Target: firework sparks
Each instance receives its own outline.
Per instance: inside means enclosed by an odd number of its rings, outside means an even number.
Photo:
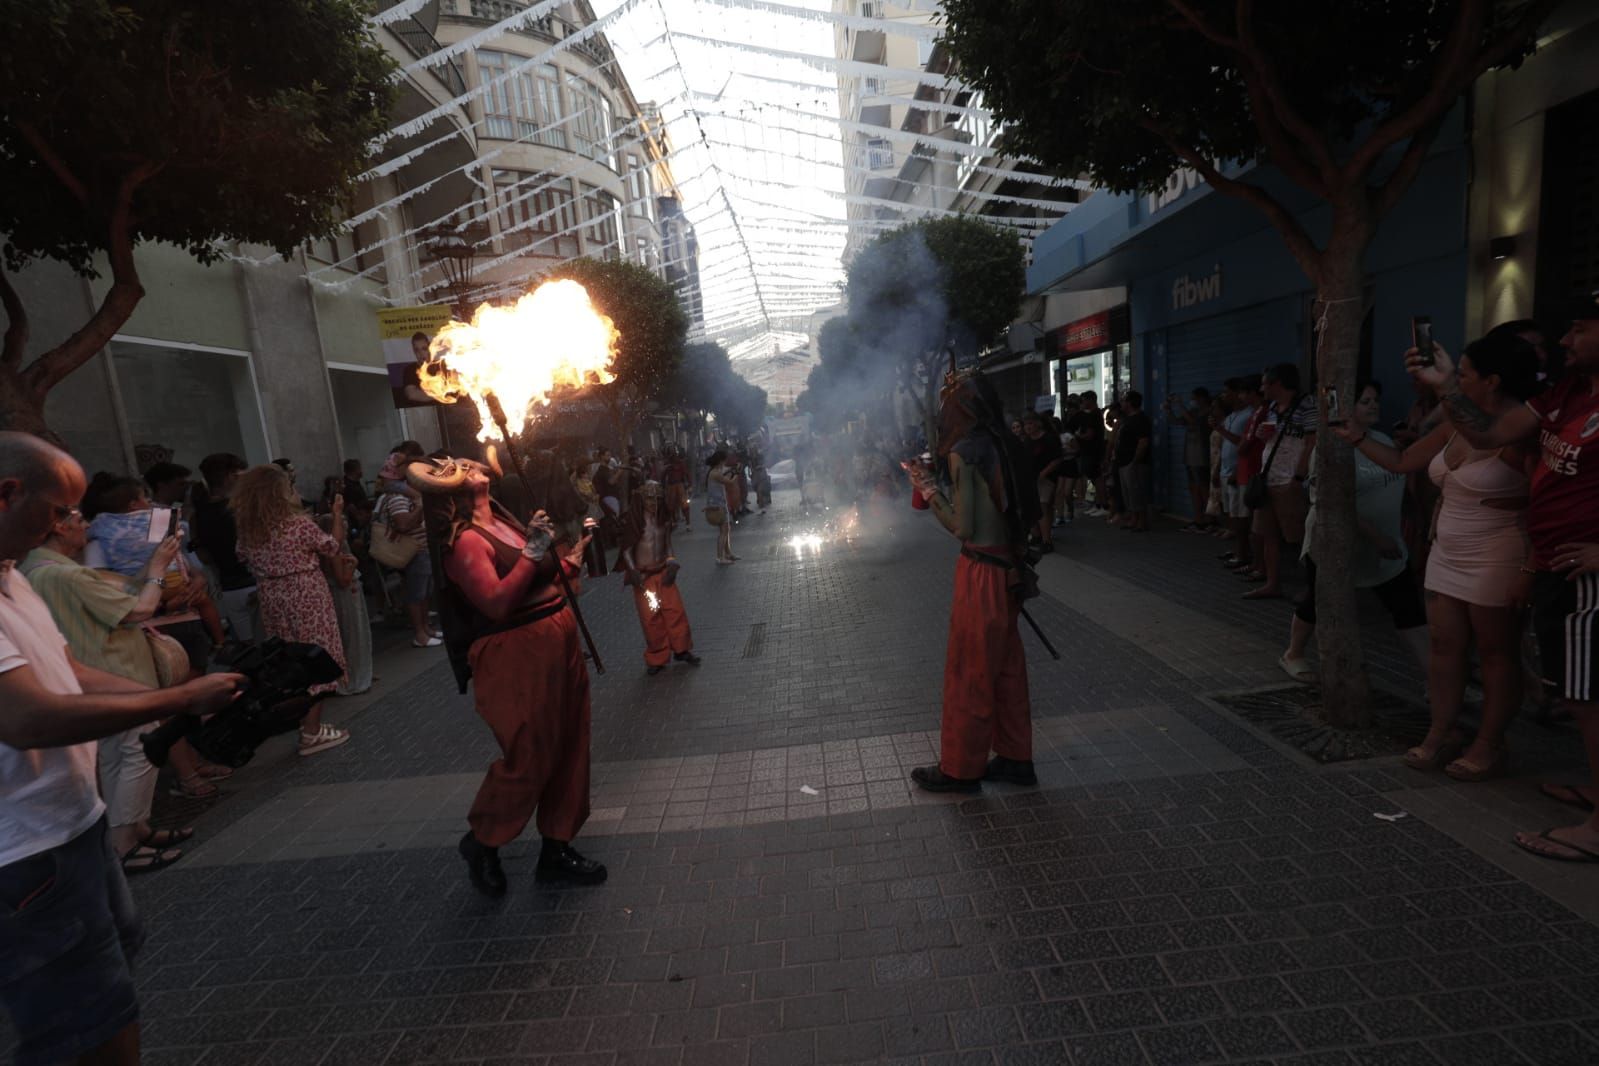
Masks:
[[[444,404],[468,400],[477,407],[482,425],[478,439],[488,441],[495,436],[495,424],[486,400],[491,394],[501,402],[510,434],[521,433],[535,407],[548,405],[556,389],[606,383],[615,379],[610,369],[619,336],[611,319],[596,311],[585,289],[573,280],[547,281],[509,307],[479,306],[470,323],[450,322],[433,338],[430,360],[420,368],[419,381],[425,393]]]
[[[644,596],[647,604],[652,614],[659,612],[660,604],[657,594],[652,590],[644,590]]]

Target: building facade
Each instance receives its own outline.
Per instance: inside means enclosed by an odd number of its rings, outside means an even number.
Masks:
[[[46,419],[89,470],[141,471],[153,456],[168,454],[191,469],[210,451],[235,451],[252,463],[289,456],[301,473],[301,493],[314,495],[345,458],[361,458],[372,473],[396,441],[409,437],[434,447],[441,441],[437,408],[395,409],[386,373],[376,313],[382,308],[451,303],[455,296],[429,238],[440,233],[464,234],[474,243],[475,287],[480,298],[519,293],[560,261],[581,255],[629,259],[673,280],[681,292],[698,286],[693,241],[671,177],[671,150],[655,110],[634,100],[586,3],[567,3],[540,20],[524,20],[476,48],[461,42],[528,9],[510,0],[434,0],[419,11],[373,30],[401,68],[395,128],[353,202],[348,228],[332,241],[312,242],[285,259],[264,248],[233,246],[221,261],[206,265],[169,246],[144,244],[134,253],[146,294],[110,346],[50,392]],[[31,312],[34,351],[43,350],[81,325],[104,294],[110,278],[86,281],[46,262],[13,279]]]

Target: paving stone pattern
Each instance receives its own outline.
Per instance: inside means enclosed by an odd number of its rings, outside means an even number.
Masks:
[[[705,665],[644,678],[633,608],[610,582],[583,600],[611,670],[595,682],[595,818],[582,846],[612,869],[603,889],[539,890],[530,878],[537,840],[505,849],[511,894],[491,903],[472,892],[451,843],[493,744],[440,663],[359,713],[350,745],[311,759],[263,758],[232,781],[182,863],[134,882],[151,938],[138,966],[149,1064],[528,1062],[551,1066],[776,1066],[873,1061],[944,1066],[1076,1063],[1599,1063],[1599,927],[1417,816],[1389,824],[1371,816],[1416,783],[1390,764],[1333,772],[1306,766],[1204,701],[1207,684],[1259,682],[1267,641],[1238,626],[1146,643],[1103,603],[1044,596],[1029,605],[1065,655],[1058,663],[1028,641],[1043,787],[990,789],[979,799],[918,800],[899,775],[933,752],[954,546],[922,516],[894,515],[896,531],[814,555],[796,554],[785,539],[808,524],[780,508],[735,530],[736,567],[714,568],[704,530],[681,539],[686,600]],[[1158,566],[1189,574],[1202,538],[1122,538],[1083,530],[1075,551],[1128,578],[1120,588],[1155,592]],[[1207,576],[1164,592],[1187,610],[1206,608]],[[1188,563],[1159,560],[1158,542]]]

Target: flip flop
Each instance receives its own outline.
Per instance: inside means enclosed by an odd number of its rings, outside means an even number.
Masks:
[[[1316,672],[1305,659],[1291,660],[1285,654],[1279,657],[1278,664],[1291,679],[1301,682],[1315,679]]]
[[[156,829],[138,841],[141,846],[159,850],[169,848],[176,844],[189,840],[194,834],[193,826],[176,829]]]
[[[125,876],[133,876],[153,871],[172,864],[182,857],[183,852],[176,849],[158,850],[154,848],[140,845],[121,857],[121,866]]]
[[[1553,783],[1545,783],[1540,786],[1540,792],[1547,797],[1567,805],[1591,812],[1595,811],[1595,805],[1574,787]]]
[[[1513,839],[1514,843],[1523,850],[1539,857],[1574,863],[1599,863],[1599,850],[1594,850],[1551,836],[1557,829],[1553,829],[1534,834],[1517,833]],[[1552,845],[1569,853],[1565,854],[1549,849],[1546,845]],[[1544,845],[1538,845],[1536,841],[1543,841]]]

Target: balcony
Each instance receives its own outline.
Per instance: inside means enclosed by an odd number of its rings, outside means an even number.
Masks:
[[[413,16],[391,23],[386,27],[415,58],[422,59],[441,50],[442,47],[429,26],[436,26],[438,17],[438,1],[434,0]],[[453,58],[441,63],[431,65],[427,68],[446,88],[452,97],[459,97],[467,91],[464,75]]]
[[[580,31],[584,27],[552,14],[520,24],[516,31],[556,43]],[[472,18],[491,23],[499,23],[525,10],[529,5],[527,0],[470,0],[469,13]],[[598,67],[612,62],[615,57],[602,36],[595,36],[573,45],[571,50],[582,55]],[[614,77],[608,69],[605,73],[614,86]]]

